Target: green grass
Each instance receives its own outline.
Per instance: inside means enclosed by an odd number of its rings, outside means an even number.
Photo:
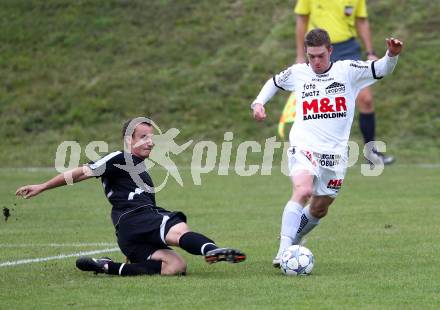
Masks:
[[[289,180],[276,171],[272,176],[239,177],[232,171],[229,176],[218,176],[213,173],[202,176],[202,186],[193,186],[189,171],[183,171],[184,188],[170,182],[158,195],[159,204],[166,208],[183,211],[188,215],[190,227],[211,237],[219,244],[241,248],[248,254],[248,261],[238,265],[218,264],[209,266],[200,258],[180,251],[188,262],[188,277],[151,277],[121,278],[102,275],[97,276],[75,270],[74,258],[0,268],[0,293],[1,307],[7,309],[112,308],[214,309],[439,309],[440,274],[438,254],[440,250],[438,239],[440,223],[438,185],[440,181],[438,166],[395,165],[387,168],[380,177],[363,177],[359,165],[350,169],[343,189],[328,215],[308,238],[307,246],[313,251],[316,261],[313,275],[306,277],[286,277],[272,267],[270,262],[277,249],[277,238],[283,206],[290,195]],[[114,242],[114,234],[109,215],[110,207],[105,199],[99,182],[90,180],[68,187],[56,189],[30,200],[18,200],[12,195],[18,186],[41,181],[51,176],[53,172],[4,169],[0,171],[0,194],[2,205],[11,209],[12,215],[7,222],[0,221],[0,262],[65,254],[97,249],[101,247],[39,247],[38,244],[59,243]],[[121,253],[110,253],[111,258],[122,259]],[[20,244],[34,244],[27,248],[11,247]]]
[[[0,148],[8,151],[0,152],[0,162],[3,167],[52,166],[55,150],[63,140],[78,140],[83,147],[92,140],[105,140],[113,147],[119,146],[118,133],[122,122],[129,117],[147,114],[164,129],[175,127],[181,130],[180,139],[206,139],[221,141],[224,131],[233,130],[237,140],[255,139],[260,140],[276,134],[277,123],[287,94],[282,94],[273,99],[268,110],[268,121],[258,125],[249,118],[249,106],[266,79],[292,63],[295,58],[293,1],[226,0],[214,2],[210,0],[167,0],[133,1],[111,0],[77,1],[49,0],[5,0],[0,3],[1,46],[0,51],[0,68],[2,75],[0,86]],[[393,34],[405,42],[404,52],[393,75],[374,86],[377,117],[377,138],[386,142],[389,150],[404,162],[440,162],[438,133],[440,129],[439,87],[440,71],[435,69],[440,61],[440,40],[435,29],[439,29],[440,2],[427,0],[370,0],[368,4],[375,48],[379,55],[385,51],[384,38]],[[356,121],[353,127],[353,137],[358,140],[360,135]]]

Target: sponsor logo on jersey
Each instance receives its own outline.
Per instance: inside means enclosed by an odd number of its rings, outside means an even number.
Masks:
[[[360,61],[352,61],[350,64],[351,67],[353,67],[361,69],[368,69],[369,67],[370,66],[366,65]]]
[[[325,90],[326,94],[340,94],[345,92],[345,85],[341,83],[337,82],[333,82],[333,83],[326,87]]]
[[[281,72],[278,76],[277,80],[277,84],[282,84],[282,83],[287,81],[287,80],[291,74],[291,69],[289,68]]]
[[[309,84],[304,84],[303,87],[302,95],[302,99],[313,96],[319,96],[319,90],[316,89],[316,85],[311,83]]]
[[[312,82],[324,82],[333,81],[334,79],[333,77],[329,77],[327,78],[312,78]]]
[[[336,190],[337,191],[341,188],[343,183],[343,179],[332,179],[328,181],[327,188]]]
[[[344,15],[348,17],[352,15],[353,13],[353,6],[349,5],[346,5],[344,8]]]
[[[317,165],[317,163],[313,156],[311,151],[305,150],[301,150],[301,153],[310,161],[312,165],[316,167]]]
[[[345,97],[341,97],[329,98],[325,97],[320,99],[312,99],[310,102],[306,100],[303,101],[303,120],[319,119],[340,118],[347,116],[347,110],[346,101]]]
[[[324,167],[333,167],[339,165],[341,157],[341,155],[337,154],[325,154],[314,152],[313,151],[313,156],[317,159],[320,165]]]

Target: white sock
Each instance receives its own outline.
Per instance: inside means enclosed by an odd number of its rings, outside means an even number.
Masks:
[[[292,239],[290,237],[281,235],[280,238],[280,244],[278,252],[276,256],[278,258],[280,258],[284,250],[291,245],[292,245]]]
[[[292,201],[288,201],[284,209],[282,219],[280,245],[277,255],[278,258],[286,248],[291,245],[296,236],[296,232],[298,231],[300,223],[301,216],[303,211],[302,205],[296,202]]]
[[[319,224],[319,218],[313,217],[310,213],[310,205],[307,205],[304,209],[302,214],[301,217],[301,221],[295,238],[293,239],[292,244],[300,244],[302,238],[312,230]]]

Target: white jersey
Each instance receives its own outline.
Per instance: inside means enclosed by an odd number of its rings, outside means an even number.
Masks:
[[[349,60],[333,62],[329,69],[321,74],[316,74],[308,64],[295,64],[275,76],[267,82],[254,102],[265,104],[275,93],[277,88],[289,91],[294,91],[296,95],[296,118],[289,135],[290,145],[322,153],[342,154],[346,152],[347,146],[355,109],[355,100],[360,90],[372,84],[385,75],[391,73],[397,63],[397,57],[385,56],[377,61],[355,61]]]

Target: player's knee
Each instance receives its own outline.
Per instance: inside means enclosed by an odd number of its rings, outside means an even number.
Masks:
[[[328,212],[328,208],[324,208],[323,207],[319,208],[310,208],[310,214],[315,217],[318,218],[322,218],[326,216]]]
[[[313,190],[314,189],[310,186],[298,186],[297,188],[296,186],[293,195],[293,197],[295,201],[306,201],[311,197]]]
[[[373,98],[371,94],[365,94],[363,95],[358,97],[358,107],[360,112],[363,113],[373,113],[374,111],[374,107]]]
[[[161,274],[164,275],[181,275],[185,273],[186,273],[187,265],[185,261],[183,259],[179,258],[180,259],[174,259],[162,262],[162,267]]]
[[[179,229],[177,230],[178,236],[178,240],[182,236],[188,232],[190,232],[190,228],[189,227],[186,223],[183,222],[178,224],[179,225]]]
[[[172,245],[178,245],[179,243],[180,238],[185,234],[190,231],[189,227],[186,223],[182,222],[173,226],[169,231],[165,238],[167,244]]]
[[[175,274],[178,275],[185,274],[187,269],[187,265],[185,261],[184,260],[180,260],[180,261],[176,263],[175,268]]]

